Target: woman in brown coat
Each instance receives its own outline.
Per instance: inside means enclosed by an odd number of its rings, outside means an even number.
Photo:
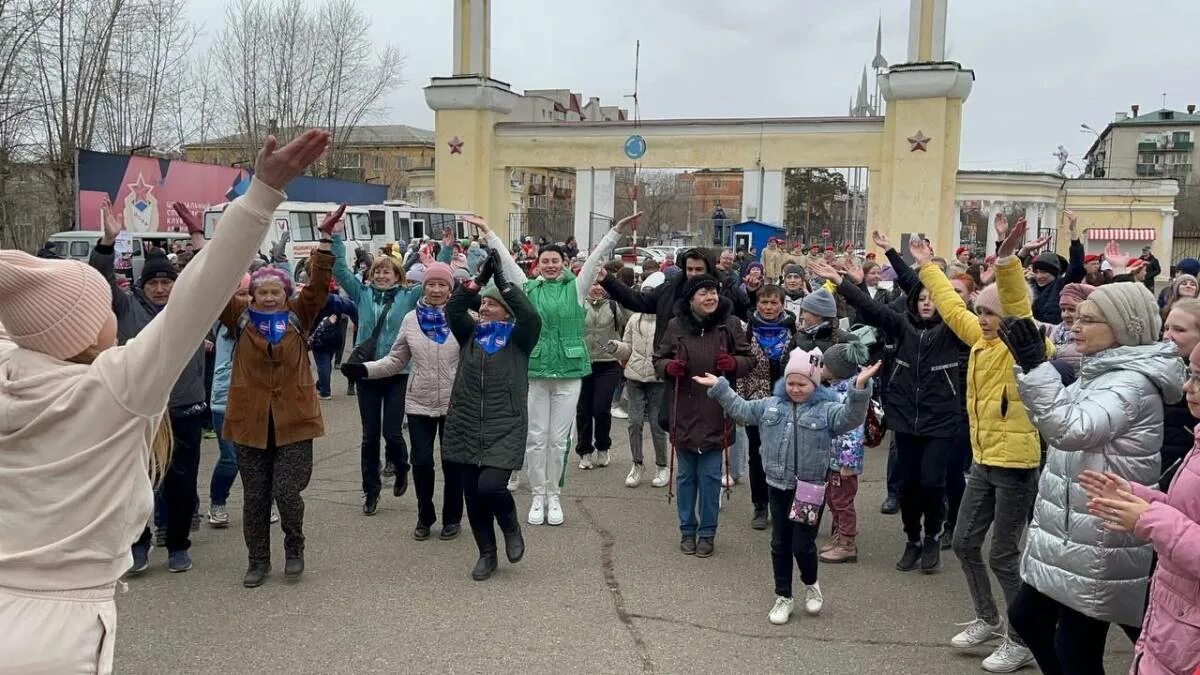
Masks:
[[[310,259],[311,278],[302,291],[293,297],[290,275],[275,268],[262,268],[251,275],[251,301],[233,297],[219,319],[236,338],[223,436],[235,443],[244,495],[243,531],[250,563],[243,582],[248,589],[262,585],[270,569],[270,514],[272,499],[277,505],[285,538],[285,577],[294,580],[304,571],[303,500],[301,496],[311,477],[313,439],[325,433],[311,369],[306,337],[326,300],[334,258],[331,252],[331,234],[340,221],[340,210],[327,217],[321,226],[321,243]]]

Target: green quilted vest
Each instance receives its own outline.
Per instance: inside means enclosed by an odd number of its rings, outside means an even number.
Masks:
[[[525,285],[525,290],[539,314],[542,323],[539,341],[529,357],[529,378],[562,379],[579,379],[591,374],[590,355],[584,340],[585,309],[579,305],[576,278],[567,270],[558,280],[548,281],[539,278],[530,280]]]

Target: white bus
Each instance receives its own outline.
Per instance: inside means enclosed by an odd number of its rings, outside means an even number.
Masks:
[[[285,231],[291,235],[286,248],[287,258],[299,269],[299,263],[307,259],[318,246],[320,238],[319,225],[326,216],[337,209],[339,205],[334,203],[285,201],[278,206],[273,215],[272,224],[260,245],[260,253],[269,257],[272,247],[278,242]],[[344,216],[345,230],[344,234],[348,248],[369,247],[374,253],[382,244],[376,246],[371,235],[370,214],[366,206],[348,206]],[[218,221],[228,203],[210,206],[204,213],[205,238],[211,239]]]
[[[388,242],[407,242],[413,239],[425,239],[440,240],[446,228],[453,228],[455,240],[469,239],[474,233],[473,228],[462,219],[465,216],[474,214],[470,211],[418,206],[398,200],[389,200],[380,205],[365,206],[370,212],[370,229],[375,250]]]

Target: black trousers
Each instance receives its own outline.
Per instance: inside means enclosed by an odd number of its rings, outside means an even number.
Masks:
[[[761,439],[760,430],[757,425],[747,425],[745,429],[748,441],[748,454],[749,476],[752,504],[756,507],[766,507],[769,501],[767,484],[761,456]]]
[[[886,481],[887,493],[889,497],[894,497],[898,499],[901,491],[901,484],[902,478],[899,465],[895,434],[894,432],[891,436],[889,448],[886,472]]]
[[[197,483],[204,419],[210,415],[203,413],[191,415],[170,415],[173,438],[173,451],[160,490],[166,511],[166,542],[168,551],[186,551],[192,546],[189,537],[192,516],[196,505]],[[151,539],[151,532],[148,526],[134,544],[143,546],[148,545]]]
[[[960,508],[966,484],[966,474],[970,469],[973,459],[970,441],[969,422],[964,414],[952,445],[947,467],[946,484],[946,495],[948,508],[946,512],[944,532],[952,533],[956,526],[958,512]]]
[[[273,434],[269,433],[267,447],[262,449],[236,445],[240,475],[244,496],[243,519],[243,533],[250,562],[270,562],[270,515],[272,500],[278,508],[286,555],[293,556],[303,553],[305,541],[303,526],[305,506],[301,493],[308,485],[311,477],[313,461],[312,440],[276,447]]]
[[[494,523],[499,525],[502,532],[513,533],[519,528],[515,502],[507,487],[511,471],[506,469],[451,462],[444,462],[446,473],[455,473],[463,487],[468,517],[476,544],[480,555],[495,555],[497,550],[497,540]]]
[[[368,495],[379,495],[382,485],[380,470],[380,436],[384,438],[384,450],[386,459],[394,464],[397,475],[408,470],[408,450],[402,431],[408,375],[401,375],[373,380],[363,380],[358,383],[357,399],[362,427],[361,466],[363,492]]]
[[[923,519],[925,537],[936,538],[941,534],[946,512],[946,477],[953,438],[938,438],[894,432],[900,476],[900,503],[903,528],[910,542],[921,541]]]
[[[612,445],[611,435],[613,394],[620,381],[621,373],[620,363],[612,362],[592,362],[592,372],[582,379],[579,398],[577,403],[576,422],[578,437],[576,452],[579,456],[587,455],[595,451],[608,451]]]
[[[800,570],[802,583],[811,585],[817,582],[819,564],[816,543],[820,522],[811,525],[793,522],[788,516],[795,494],[794,490],[782,490],[768,486],[771,517],[771,554],[776,596],[792,597],[793,559]]]
[[[435,477],[434,444],[444,433],[445,416],[434,417],[409,414],[408,418],[413,478],[418,507],[418,523],[431,527],[437,520],[437,513],[433,502]],[[463,514],[463,489],[457,472],[449,471],[443,462],[443,471],[445,482],[442,509],[443,525],[459,524]]]
[[[1082,614],[1041,593],[1029,584],[1022,583],[1015,599],[1008,612],[1010,624],[1033,654],[1044,675],[1104,675],[1103,662],[1109,623]],[[1122,629],[1133,643],[1137,641],[1141,628],[1121,625]]]

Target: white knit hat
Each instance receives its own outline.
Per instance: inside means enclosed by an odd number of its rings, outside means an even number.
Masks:
[[[20,251],[0,250],[0,324],[18,346],[63,360],[76,356],[95,344],[100,331],[113,316],[111,288],[100,273],[81,261],[37,258]]]
[[[1119,282],[1102,285],[1090,294],[1087,300],[1095,304],[1112,330],[1119,343],[1124,346],[1150,345],[1158,340],[1162,324],[1155,297],[1143,284],[1134,282]]]

